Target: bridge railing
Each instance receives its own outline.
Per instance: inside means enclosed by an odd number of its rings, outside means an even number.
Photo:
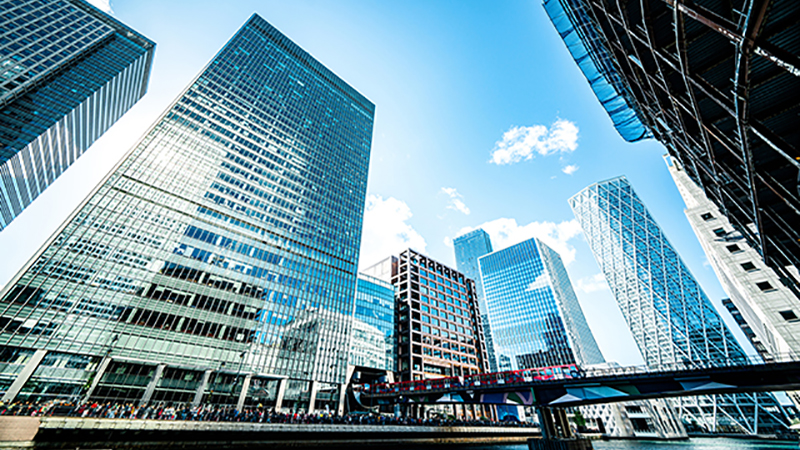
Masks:
[[[657,369],[646,366],[602,367],[579,368],[576,364],[471,375],[464,377],[449,377],[392,383],[353,386],[354,391],[370,396],[388,396],[410,394],[444,392],[474,388],[521,385],[555,380],[598,377],[644,375],[653,373],[760,365],[800,361],[800,354],[776,354],[765,360],[759,355],[745,355],[711,361],[699,361],[686,359],[679,362],[661,364]]]

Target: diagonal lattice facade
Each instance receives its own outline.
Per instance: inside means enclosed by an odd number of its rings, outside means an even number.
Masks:
[[[591,185],[572,197],[569,202],[602,271],[647,365],[656,370],[676,365],[703,366],[716,362],[746,361],[746,356],[697,282],[624,176]],[[762,408],[772,414],[760,414],[758,426],[754,415],[755,397],[748,395],[719,396],[723,403],[716,399],[700,398],[693,401],[695,419],[703,422],[708,430],[717,429],[719,425],[755,433],[760,425],[762,431],[769,428],[780,429],[782,414],[774,398],[766,394],[756,394]],[[708,417],[718,407],[724,417]]]

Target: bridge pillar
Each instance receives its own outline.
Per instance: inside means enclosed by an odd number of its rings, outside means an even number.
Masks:
[[[536,409],[539,417],[540,426],[543,438],[548,439],[569,439],[574,437],[565,410],[561,408],[556,408],[540,407]]]

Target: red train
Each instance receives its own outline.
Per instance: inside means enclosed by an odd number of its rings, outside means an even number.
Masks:
[[[555,379],[568,379],[582,377],[582,371],[574,364],[525,369],[501,372],[476,374],[463,377],[446,377],[442,378],[408,381],[388,384],[388,383],[354,386],[356,390],[373,394],[413,392],[424,391],[433,391],[496,385],[512,385]]]

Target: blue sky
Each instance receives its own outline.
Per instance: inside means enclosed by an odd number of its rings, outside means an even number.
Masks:
[[[543,11],[540,1],[413,1],[391,2],[372,0],[267,1],[141,0],[94,1],[117,18],[158,43],[148,94],[30,207],[0,234],[0,285],[6,284],[148,127],[254,11],[258,13],[376,104],[376,112],[361,265],[365,266],[409,246],[454,267],[451,240],[465,230],[482,226],[491,234],[496,250],[536,235],[562,254],[588,321],[606,358],[629,366],[642,360],[567,203],[567,199],[593,182],[625,174],[716,305],[725,296],[683,214],[684,205],[661,157],[666,151],[656,140],[629,145],[620,138]],[[729,325],[731,318],[717,306]]]

